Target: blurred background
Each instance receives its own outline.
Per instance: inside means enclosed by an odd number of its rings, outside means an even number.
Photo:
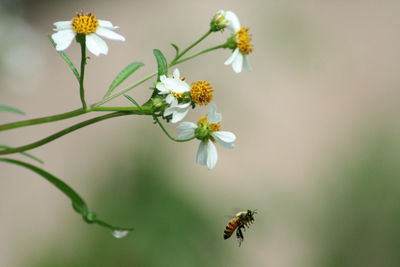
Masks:
[[[123,239],[115,239],[107,229],[87,224],[72,210],[70,200],[42,178],[23,168],[0,163],[0,266],[271,266],[275,267],[312,266],[400,266],[400,90],[399,86],[400,38],[399,1],[261,1],[126,1],[0,0],[0,104],[16,107],[26,112],[26,117],[2,112],[0,123],[4,123],[66,112],[80,107],[79,88],[72,73],[50,44],[47,35],[52,34],[53,22],[70,19],[81,9],[113,22],[127,41],[123,43],[106,41],[110,49],[107,56],[91,57],[85,73],[86,97],[88,104],[99,101],[118,72],[134,60],[146,63],[121,88],[157,69],[151,50],[158,47],[170,60],[175,54],[170,42],[184,48],[207,31],[210,19],[220,9],[235,11],[243,25],[251,28],[255,50],[248,58],[253,71],[236,74],[222,63],[230,56],[230,51],[216,51],[177,66],[188,81],[209,80],[215,88],[214,99],[224,117],[222,129],[234,132],[238,138],[232,151],[218,146],[219,162],[213,171],[194,163],[198,142],[174,143],[167,138],[149,117],[120,117],[89,126],[30,152],[45,161],[44,169],[64,180],[84,197],[89,207],[102,219],[116,225],[134,226],[136,230]],[[64,121],[0,132],[1,144],[16,146],[30,143],[96,114],[87,115]],[[234,239],[222,240],[223,231],[231,216],[247,208],[258,209],[254,224],[244,233],[245,239],[240,249]],[[141,104],[148,99],[150,81],[129,93]],[[211,35],[198,49],[204,49],[224,42],[229,33]],[[79,46],[75,43],[65,52],[77,66],[80,59]],[[208,111],[199,107],[185,119],[195,121]],[[114,106],[130,104],[122,98],[109,103]],[[169,124],[168,129],[174,134],[176,125]]]

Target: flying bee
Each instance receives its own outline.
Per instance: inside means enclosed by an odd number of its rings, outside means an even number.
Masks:
[[[245,230],[245,227],[249,228],[249,224],[252,224],[254,221],[254,214],[257,214],[256,210],[253,211],[249,209],[246,211],[242,211],[236,214],[234,218],[229,222],[224,231],[224,239],[228,239],[233,233],[236,229],[236,235],[239,246],[240,248],[241,243],[244,239],[242,229]]]

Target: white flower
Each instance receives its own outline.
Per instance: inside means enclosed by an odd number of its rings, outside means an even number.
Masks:
[[[224,15],[226,20],[228,21],[227,28],[235,35],[236,47],[233,52],[231,56],[226,60],[224,64],[228,65],[232,64],[232,68],[236,73],[240,73],[243,67],[248,70],[252,70],[247,60],[247,55],[253,50],[253,46],[250,43],[251,39],[248,33],[248,28],[241,27],[239,20],[235,13],[230,11],[226,11]]]
[[[211,104],[209,111],[207,116],[201,118],[197,124],[190,122],[182,122],[177,128],[178,133],[178,137],[182,139],[187,139],[193,137],[195,134],[197,138],[201,140],[198,150],[196,162],[202,165],[207,165],[208,169],[210,170],[214,168],[217,162],[218,158],[216,147],[214,143],[215,142],[226,148],[233,148],[236,137],[233,133],[226,131],[220,131],[220,123],[222,119],[222,115],[216,112],[216,104]]]
[[[159,90],[159,94],[163,95],[164,94],[168,94],[165,100],[170,106],[165,110],[163,115],[166,117],[172,114],[172,118],[171,122],[175,123],[183,119],[189,111],[191,104],[190,102],[186,103],[179,104],[177,96],[182,95],[186,92],[190,92],[190,86],[184,81],[180,80],[180,73],[178,69],[175,69],[173,73],[172,77],[167,77],[164,75],[160,76],[160,81],[156,85],[157,90]]]
[[[108,51],[108,47],[105,41],[98,36],[101,36],[111,40],[122,41],[126,41],[123,36],[118,34],[113,31],[119,27],[114,25],[109,21],[97,19],[93,14],[89,13],[85,15],[81,12],[77,13],[77,17],[69,21],[60,21],[54,23],[56,33],[52,34],[52,38],[56,44],[56,51],[62,51],[68,48],[77,34],[82,34],[86,35],[86,46],[90,52],[97,56],[101,54],[107,55]]]

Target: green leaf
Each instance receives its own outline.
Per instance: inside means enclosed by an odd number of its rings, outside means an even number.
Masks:
[[[71,187],[61,180],[53,175],[42,169],[28,163],[13,159],[5,158],[0,158],[0,161],[6,162],[21,166],[26,168],[36,173],[41,176],[65,194],[72,202],[73,209],[78,213],[82,215],[84,220],[88,223],[95,223],[101,226],[111,229],[112,231],[117,230],[122,230],[131,231],[135,228],[128,228],[116,226],[111,225],[103,221],[98,219],[94,212],[90,212],[85,202],[79,194],[74,191]]]
[[[173,46],[176,51],[176,56],[175,56],[176,58],[179,54],[179,48],[176,44],[172,43],[171,42],[171,46]]]
[[[122,70],[116,77],[113,81],[104,97],[105,98],[110,95],[112,91],[126,79],[134,72],[140,67],[144,65],[143,63],[139,62],[133,62]]]
[[[65,53],[61,51],[57,51],[64,60],[69,66],[73,72],[76,77],[78,81],[79,83],[80,81],[80,75],[77,70],[73,63],[72,62]],[[49,34],[48,37],[55,49],[56,46],[56,43],[54,41]]]
[[[167,75],[168,71],[168,65],[166,60],[164,56],[160,50],[156,49],[154,49],[153,52],[156,58],[158,66],[158,81],[160,80],[160,76],[165,75]]]
[[[0,105],[0,111],[3,111],[10,112],[22,115],[24,115],[26,114],[22,111],[18,109],[12,107]]]
[[[141,107],[133,98],[128,95],[124,94],[125,97],[140,109],[141,109]]]
[[[43,163],[45,162],[40,159],[36,157],[29,153],[25,152],[21,152],[19,153],[30,158],[42,164],[45,164]],[[0,145],[0,148],[8,149],[12,149],[13,148],[5,145]]]
[[[88,210],[86,205],[83,199],[69,186],[65,183],[63,181],[42,169],[28,163],[17,160],[5,158],[0,158],[0,161],[8,162],[11,163],[27,168],[41,176],[56,187],[66,195],[69,197],[73,204],[75,208],[79,210],[79,213],[83,214],[87,214]]]

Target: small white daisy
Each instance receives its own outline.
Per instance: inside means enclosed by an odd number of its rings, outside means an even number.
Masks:
[[[56,44],[56,51],[62,51],[68,48],[77,34],[81,34],[86,35],[86,46],[90,52],[97,56],[101,54],[107,55],[108,51],[108,47],[105,41],[98,36],[101,36],[112,40],[121,41],[125,41],[124,37],[112,31],[120,27],[112,25],[110,21],[97,19],[95,15],[89,13],[84,15],[82,10],[76,17],[69,21],[60,21],[54,23],[56,33],[52,34],[52,38]]]
[[[190,108],[191,104],[190,102],[184,103],[179,104],[179,100],[178,99],[182,97],[185,92],[189,92],[191,88],[185,81],[180,78],[180,73],[178,69],[175,69],[171,78],[164,75],[160,76],[160,81],[156,85],[157,91],[158,89],[160,95],[168,94],[165,100],[170,106],[165,110],[163,115],[166,117],[172,114],[172,118],[171,122],[174,123],[181,121],[185,117],[188,112]]]
[[[235,13],[227,10],[224,14],[225,19],[228,21],[227,27],[235,36],[236,47],[233,51],[232,55],[226,60],[224,64],[228,65],[232,64],[232,68],[236,73],[240,73],[243,67],[248,70],[252,69],[248,63],[247,59],[247,55],[253,51],[253,46],[250,42],[251,38],[248,32],[250,28],[241,27],[239,20]]]
[[[220,123],[222,120],[222,115],[216,112],[216,104],[211,104],[208,114],[200,119],[197,124],[190,122],[182,122],[177,128],[178,133],[178,137],[182,139],[186,139],[190,138],[194,136],[201,141],[198,149],[196,162],[202,165],[207,165],[208,169],[210,170],[214,168],[217,162],[218,158],[215,142],[226,148],[233,148],[236,137],[233,133],[226,131],[220,131]]]

